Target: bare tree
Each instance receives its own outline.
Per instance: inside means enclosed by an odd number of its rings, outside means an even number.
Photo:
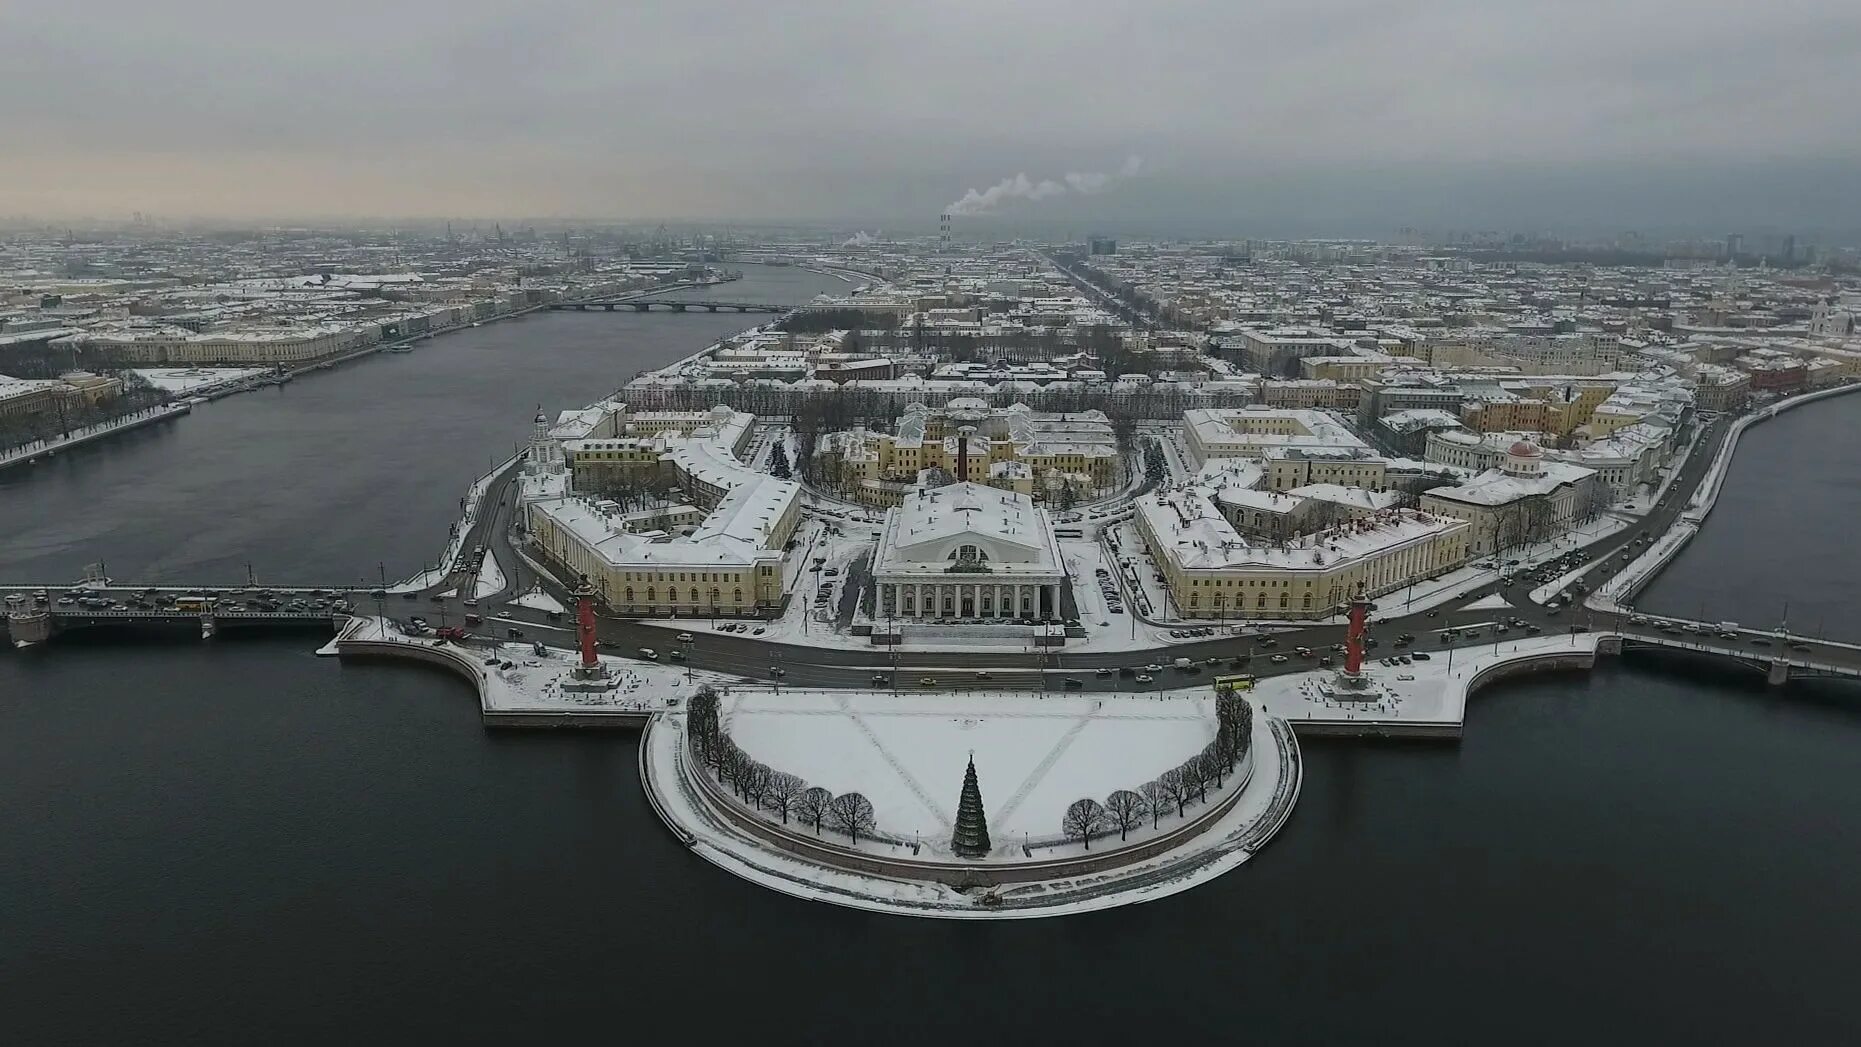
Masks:
[[[763,789],[763,806],[767,809],[780,814],[783,823],[787,824],[791,812],[796,810],[800,798],[807,789],[805,781],[798,776],[787,772],[772,771]]]
[[[767,787],[775,772],[766,765],[756,761],[751,761],[751,765],[744,784],[744,792],[747,799],[755,806],[761,807]]]
[[[811,787],[806,789],[796,798],[794,810],[798,819],[811,825],[817,836],[820,834],[822,822],[830,808],[833,798],[830,791],[821,787]]]
[[[1154,828],[1159,828],[1160,817],[1174,809],[1171,794],[1157,779],[1143,784],[1138,790],[1148,809]]]
[[[1207,777],[1202,768],[1200,754],[1185,761],[1178,769],[1181,775],[1186,793],[1193,794],[1199,802],[1206,802]]]
[[[1089,849],[1091,835],[1104,829],[1107,823],[1106,809],[1096,799],[1086,798],[1074,802],[1066,809],[1062,822],[1062,830],[1068,837],[1081,841]]]
[[[741,763],[749,759],[725,733],[720,736],[717,748],[717,757],[714,764],[720,784],[728,780],[734,783],[739,772]]]
[[[1194,789],[1185,778],[1181,768],[1173,768],[1162,773],[1156,782],[1169,798],[1169,807],[1180,815],[1184,814],[1185,801]]]
[[[1105,808],[1113,825],[1119,830],[1121,842],[1126,839],[1130,830],[1141,826],[1141,822],[1149,812],[1149,805],[1143,796],[1136,792],[1128,790],[1118,790],[1109,795],[1105,804]]]
[[[857,844],[860,833],[865,832],[870,833],[875,827],[875,815],[873,806],[869,800],[857,792],[850,792],[834,797],[829,805],[828,813],[830,824],[839,831],[847,834],[853,844]]]
[[[1225,776],[1231,768],[1222,751],[1224,747],[1222,739],[1218,738],[1206,747],[1197,759],[1198,768],[1202,773],[1205,783],[1212,779],[1217,790],[1223,788]]]

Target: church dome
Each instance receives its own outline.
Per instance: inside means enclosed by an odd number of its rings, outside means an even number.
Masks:
[[[1515,457],[1542,457],[1542,451],[1538,446],[1527,440],[1519,440],[1509,447],[1508,454]]]

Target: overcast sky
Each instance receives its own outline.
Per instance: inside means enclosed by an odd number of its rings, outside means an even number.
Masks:
[[[1284,231],[1385,231],[1403,225],[1645,228],[1688,224],[1861,225],[1861,0],[1450,0],[1425,4],[1310,0],[810,2],[372,1],[0,0],[0,215],[288,217],[355,215],[828,219],[925,227],[972,188],[989,201],[969,223],[1072,222],[1109,227],[1202,220]]]

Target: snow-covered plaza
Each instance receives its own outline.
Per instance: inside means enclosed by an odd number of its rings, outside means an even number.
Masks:
[[[1236,867],[1267,841],[1291,812],[1298,788],[1297,742],[1288,726],[1274,717],[1247,714],[1232,770],[1197,787],[1170,775],[1212,748],[1219,729],[1214,700],[1207,688],[1170,695],[1033,696],[1025,693],[918,695],[746,687],[727,691],[718,706],[719,726],[744,756],[794,778],[788,790],[865,798],[871,818],[857,838],[802,808],[746,802],[725,768],[700,755],[698,712],[681,710],[654,718],[643,741],[642,773],[649,795],[666,822],[702,856],[735,874],[800,897],[908,915],[1009,918],[1056,915],[1136,902],[1177,892]],[[1170,784],[1155,807],[1125,808],[1124,822],[1077,820],[1122,792],[1136,798],[1160,778]],[[987,847],[965,854],[953,842],[975,827],[985,812]]]

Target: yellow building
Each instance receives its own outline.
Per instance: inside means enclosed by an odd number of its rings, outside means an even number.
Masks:
[[[785,551],[801,514],[800,485],[768,476],[743,464],[736,454],[753,425],[753,416],[725,409],[708,415],[713,424],[694,428],[689,437],[668,433],[656,464],[662,475],[678,486],[690,502],[631,512],[571,488],[566,443],[543,433],[533,439],[530,462],[519,491],[532,543],[575,575],[585,575],[610,607],[623,614],[657,617],[680,615],[765,615],[777,612],[783,600]]]
[[[1136,529],[1163,579],[1178,616],[1193,618],[1310,619],[1326,617],[1359,591],[1372,597],[1456,568],[1470,556],[1467,522],[1415,510],[1387,509],[1370,512],[1360,518],[1283,543],[1255,541],[1240,534],[1201,489],[1184,486],[1143,496],[1137,500]]]
[[[995,410],[979,400],[958,398],[937,411],[918,403],[908,406],[893,435],[862,429],[832,434],[821,448],[829,469],[837,469],[842,486],[862,502],[877,506],[897,505],[925,469],[938,469],[954,477],[966,452],[968,480],[1016,493],[1042,497],[1062,479],[1092,494],[1114,485],[1119,474],[1117,438],[1102,412],[1038,413],[1021,404]]]

